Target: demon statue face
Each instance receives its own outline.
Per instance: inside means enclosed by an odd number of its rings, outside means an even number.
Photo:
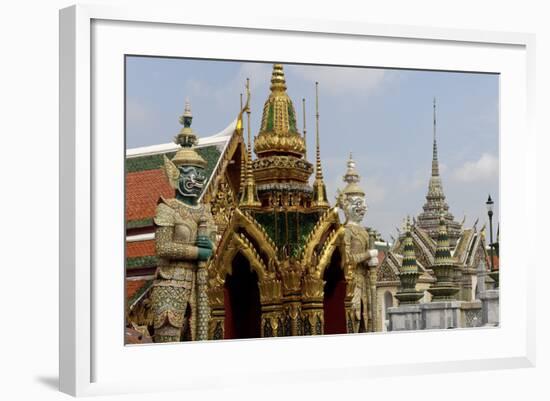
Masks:
[[[206,183],[206,178],[205,169],[201,166],[206,164],[194,151],[186,149],[179,152],[180,156],[180,160],[191,161],[186,163],[184,162],[176,164],[164,156],[164,169],[171,185],[176,191],[176,198],[181,201],[189,205],[196,205]]]
[[[364,195],[360,194],[346,194],[345,192],[340,194],[339,199],[339,205],[344,212],[346,218],[346,222],[350,223],[359,224],[361,223],[368,209],[366,203]]]
[[[186,203],[195,203],[201,194],[206,181],[206,176],[203,168],[194,166],[179,166],[179,178],[177,190],[178,197],[182,197]]]

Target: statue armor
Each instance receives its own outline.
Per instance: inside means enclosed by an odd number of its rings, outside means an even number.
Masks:
[[[198,258],[198,249],[196,245],[199,220],[206,215],[210,228],[210,239],[214,242],[215,230],[212,216],[205,206],[191,207],[176,199],[162,199],[157,208],[154,221],[157,226],[155,235],[156,243],[156,253],[159,259],[157,276],[153,286],[152,301],[152,307],[154,314],[154,324],[155,342],[180,341],[184,328],[184,323],[190,325],[191,339],[193,339],[195,328],[186,315],[189,304],[192,318],[195,307],[192,296],[194,292]]]

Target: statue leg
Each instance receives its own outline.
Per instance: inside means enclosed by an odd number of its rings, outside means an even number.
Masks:
[[[184,323],[186,319],[185,315],[191,292],[187,289],[177,283],[165,281],[160,281],[154,284],[152,295],[152,310],[154,318],[154,327],[153,342],[180,342],[183,333]]]

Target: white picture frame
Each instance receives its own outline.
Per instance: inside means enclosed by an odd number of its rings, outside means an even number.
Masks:
[[[329,377],[354,379],[404,373],[414,368],[416,373],[427,373],[535,366],[534,309],[526,306],[534,302],[534,284],[526,278],[534,269],[534,253],[512,246],[522,239],[520,228],[536,221],[534,200],[535,186],[535,135],[531,125],[534,107],[534,36],[528,34],[378,25],[355,22],[280,19],[272,17],[251,20],[240,14],[219,18],[209,15],[188,15],[179,10],[148,8],[118,8],[78,5],[60,11],[60,390],[73,395],[86,395],[180,389],[203,389],[243,383],[237,376],[243,372],[257,383],[273,381],[324,380]],[[497,72],[501,74],[501,197],[502,242],[501,327],[496,329],[460,330],[449,332],[417,332],[183,344],[125,347],[123,339],[123,252],[124,224],[120,208],[108,208],[104,200],[109,198],[109,205],[123,205],[123,183],[121,179],[123,158],[121,114],[123,92],[120,56],[127,53],[232,59],[322,63],[346,64],[407,68]],[[144,377],[133,369],[141,361],[145,364],[164,362],[173,367],[183,355],[193,363],[174,374],[149,373]],[[263,43],[277,40],[295,45],[264,48],[254,44],[254,35],[261,35]],[[241,47],[216,45],[221,34],[246,43]],[[512,282],[507,279],[506,266],[524,269]],[[379,59],[366,63],[363,52],[350,51],[363,46]],[[294,355],[291,366],[285,362],[285,353]],[[425,344],[436,344],[436,350],[421,350]],[[193,38],[184,46],[176,38]],[[392,355],[382,353],[383,347],[392,347]],[[110,272],[103,267],[108,261],[111,266]],[[432,57],[435,48],[440,57]],[[462,54],[460,62],[452,61]],[[454,347],[443,347],[450,341]]]

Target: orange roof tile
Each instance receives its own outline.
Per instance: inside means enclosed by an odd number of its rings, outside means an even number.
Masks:
[[[144,286],[147,281],[148,280],[126,280],[126,299],[130,299]]]
[[[145,241],[131,242],[127,242],[126,251],[126,257],[129,258],[148,256],[155,256],[155,240],[147,240]]]
[[[174,190],[170,185],[161,169],[151,170],[127,173],[126,176],[126,220],[140,220],[154,217],[157,202],[161,196],[169,198],[174,197]]]

